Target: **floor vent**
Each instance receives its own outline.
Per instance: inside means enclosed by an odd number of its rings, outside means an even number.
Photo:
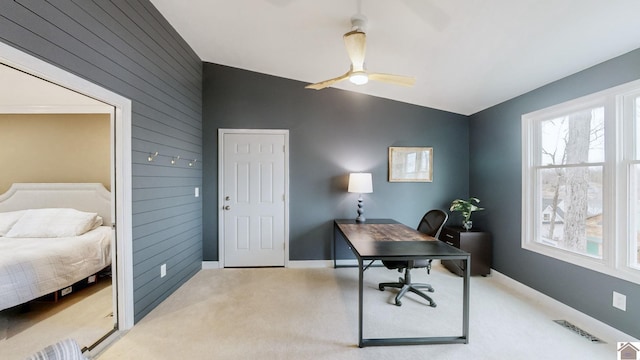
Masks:
[[[553,320],[553,321],[562,326],[570,330],[587,339],[593,343],[607,343],[602,340],[596,337],[565,320]]]

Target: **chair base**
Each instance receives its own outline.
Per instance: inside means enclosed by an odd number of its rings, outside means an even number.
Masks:
[[[379,283],[379,290],[384,291],[386,287],[397,288],[401,291],[396,295],[395,300],[395,306],[401,306],[403,303],[399,300],[408,292],[412,292],[423,298],[429,302],[429,306],[436,307],[437,305],[433,299],[418,289],[425,289],[429,292],[434,292],[433,288],[430,284],[414,283],[406,282],[406,275],[405,278],[400,277],[399,282],[383,283]]]

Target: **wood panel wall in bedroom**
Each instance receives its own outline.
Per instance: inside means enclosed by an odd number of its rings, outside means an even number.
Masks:
[[[2,176],[0,176],[0,193],[5,193],[13,182],[94,182],[101,183],[110,190],[110,116],[106,114],[0,114],[0,165]]]

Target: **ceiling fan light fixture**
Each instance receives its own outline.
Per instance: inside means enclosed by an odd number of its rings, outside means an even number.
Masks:
[[[367,84],[369,80],[405,86],[413,86],[415,82],[414,78],[403,76],[390,74],[376,73],[367,73],[365,69],[366,37],[364,29],[366,25],[366,18],[360,14],[356,14],[352,19],[352,30],[343,35],[343,39],[348,57],[350,61],[349,71],[337,77],[305,86],[308,89],[320,90],[348,79],[355,85],[362,85]]]
[[[356,85],[363,85],[367,83],[369,79],[368,78],[368,74],[362,71],[358,71],[352,73],[349,78],[350,82]]]

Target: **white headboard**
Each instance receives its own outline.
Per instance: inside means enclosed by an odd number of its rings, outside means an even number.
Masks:
[[[82,211],[91,212],[95,212],[103,218],[104,225],[112,225],[111,216],[112,209],[111,202],[111,194],[102,184],[96,183],[13,183],[8,191],[0,195],[0,212],[40,208],[73,208]]]

